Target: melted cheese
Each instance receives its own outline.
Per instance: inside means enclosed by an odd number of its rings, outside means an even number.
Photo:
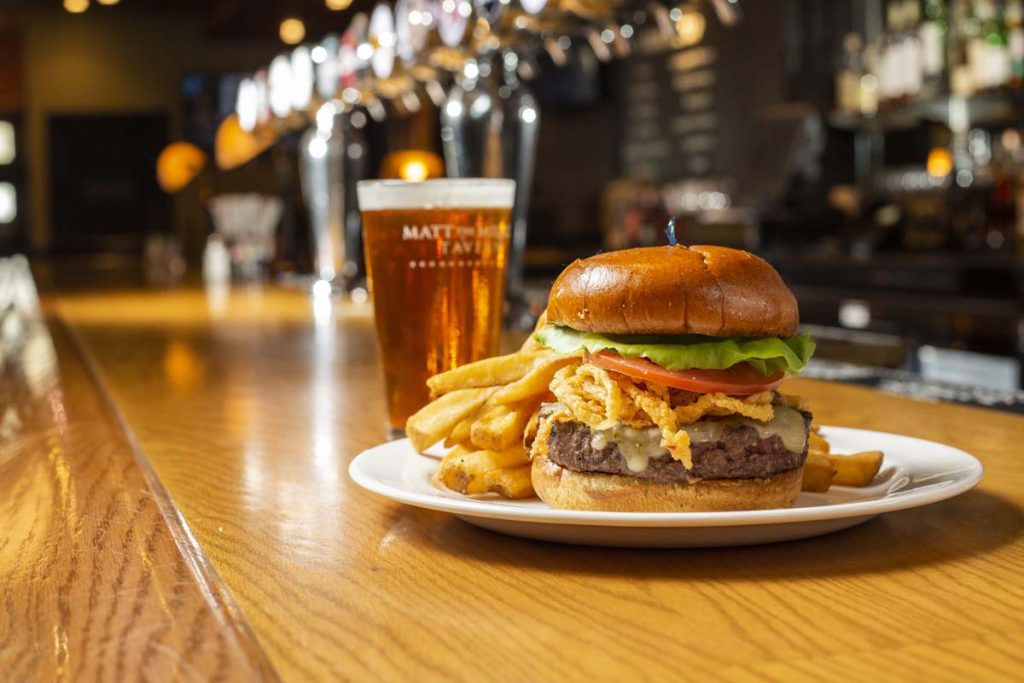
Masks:
[[[609,429],[593,432],[590,445],[595,450],[602,450],[609,445],[615,445],[623,457],[629,470],[636,473],[644,472],[647,468],[649,459],[669,453],[661,444],[661,432],[657,427],[647,428],[637,428],[624,425],[618,425]]]
[[[619,424],[607,429],[594,431],[590,445],[597,451],[611,445],[617,446],[631,472],[640,473],[646,471],[650,459],[668,455],[682,462],[687,469],[692,468],[689,444],[721,441],[727,431],[748,425],[756,430],[760,439],[767,439],[778,435],[787,451],[803,452],[807,436],[803,417],[798,411],[782,406],[776,406],[773,418],[765,423],[739,416],[733,416],[718,420],[707,420],[680,426],[679,433],[688,439],[685,450],[681,448],[667,449],[663,444],[663,431],[657,426],[640,428]],[[685,452],[686,459],[680,456]]]

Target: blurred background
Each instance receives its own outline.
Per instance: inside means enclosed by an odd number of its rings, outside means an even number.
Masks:
[[[542,307],[550,280],[572,259],[600,250],[663,243],[667,218],[675,216],[679,241],[736,246],[760,253],[777,267],[799,298],[803,323],[820,341],[821,375],[884,383],[919,377],[981,387],[973,401],[1008,402],[1021,384],[1024,325],[1024,0],[475,0],[0,0],[0,255],[27,253],[38,276],[58,287],[172,286],[205,280],[329,287],[338,295],[366,300],[354,182],[375,177],[506,176],[519,180],[508,324],[526,327]]]

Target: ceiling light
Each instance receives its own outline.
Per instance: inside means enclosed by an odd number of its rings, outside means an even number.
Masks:
[[[300,43],[305,36],[305,28],[304,24],[300,19],[294,18],[287,18],[281,22],[279,30],[280,39],[286,44],[293,45]]]
[[[17,217],[17,195],[15,186],[8,182],[0,182],[0,223],[4,224],[13,222]]]
[[[700,11],[694,10],[689,10],[684,12],[676,22],[676,29],[679,46],[686,47],[697,45],[703,39],[706,27],[706,21],[704,16]]]
[[[14,126],[11,122],[0,120],[0,165],[7,165],[12,163],[16,158],[16,139]]]

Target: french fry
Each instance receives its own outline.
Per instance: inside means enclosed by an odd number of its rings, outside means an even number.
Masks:
[[[444,443],[445,447],[451,447],[457,444],[462,444],[468,446],[470,451],[477,449],[472,446],[471,437],[471,432],[472,424],[485,413],[490,410],[493,397],[492,398],[466,416],[454,427]]]
[[[456,390],[446,394],[438,399],[429,403],[408,419],[406,426],[406,432],[414,448],[423,451],[447,436],[461,420],[484,404],[497,390],[496,388],[471,388]]]
[[[512,468],[504,468],[491,471],[485,477],[487,489],[510,499],[521,499],[536,496],[532,485],[531,468],[528,464],[520,467]]]
[[[446,454],[445,458],[452,458],[472,452],[474,449],[469,446],[462,444],[457,444]]]
[[[867,451],[845,455],[837,455],[831,454],[827,456],[836,473],[832,483],[841,486],[852,486],[857,487],[868,486],[880,470],[884,454],[880,451]]]
[[[826,454],[830,453],[830,443],[816,431],[811,431],[808,436],[809,440],[809,450],[814,450],[822,452]]]
[[[497,451],[501,451],[521,443],[526,424],[538,401],[531,401],[527,403],[496,405],[484,414],[471,426],[471,442],[478,448]]]
[[[548,360],[553,354],[547,351],[535,351],[531,352],[521,352],[489,358],[467,364],[433,376],[426,381],[432,396],[440,396],[459,389],[505,385],[516,381],[531,371],[535,366]]]
[[[810,492],[824,492],[828,490],[835,475],[835,470],[827,455],[821,451],[809,450],[803,470],[802,490]]]
[[[459,421],[444,441],[444,446],[449,448],[460,444],[471,444],[470,433],[472,425],[477,417],[477,413],[472,413]]]
[[[496,404],[506,404],[518,402],[544,394],[548,391],[548,387],[555,373],[563,367],[579,359],[574,356],[553,356],[536,365],[531,371],[518,380],[502,388],[492,397],[491,401]]]
[[[515,481],[504,476],[500,472],[507,470],[521,469],[527,466],[528,458],[525,449],[520,446],[502,451],[481,450],[469,452],[454,450],[443,459],[435,476],[447,488],[465,494],[474,494],[503,489],[509,491],[522,490],[521,485],[517,485]]]

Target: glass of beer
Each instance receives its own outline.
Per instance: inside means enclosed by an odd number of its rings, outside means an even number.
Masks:
[[[434,374],[498,353],[504,294],[506,265],[510,234],[510,218],[515,185],[511,179],[433,179],[417,183],[387,180],[358,182],[357,191],[362,215],[367,272],[375,311],[375,326],[383,365],[392,438],[403,436],[406,419],[429,401],[426,379]]]

